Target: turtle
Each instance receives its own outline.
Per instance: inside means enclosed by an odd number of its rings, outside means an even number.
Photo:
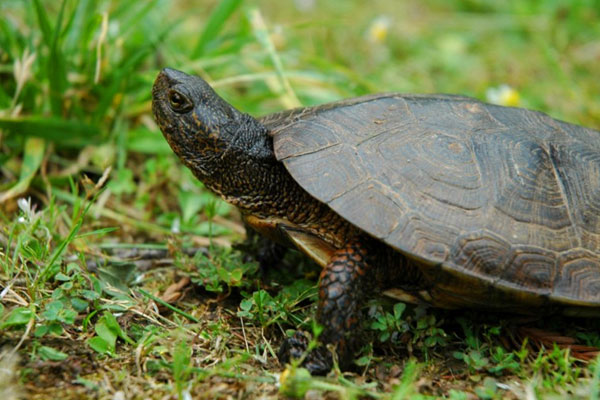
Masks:
[[[239,209],[246,224],[273,242],[299,249],[322,267],[318,285],[317,321],[323,328],[319,338],[321,346],[304,355],[303,364],[313,375],[327,373],[333,365],[330,349],[335,349],[341,368],[347,368],[355,351],[362,306],[369,297],[381,294],[449,309],[470,308],[529,314],[597,315],[600,308],[600,132],[555,119],[539,111],[488,104],[472,98],[455,95],[389,93],[363,96],[316,106],[287,110],[258,118],[242,113],[220,97],[203,78],[165,67],[158,75],[152,89],[152,108],[156,122],[173,151],[205,186]],[[284,340],[278,355],[282,364],[303,355],[309,339],[300,331]]]

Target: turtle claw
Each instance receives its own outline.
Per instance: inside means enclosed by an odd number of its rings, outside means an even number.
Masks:
[[[323,346],[317,347],[306,354],[309,342],[307,335],[297,330],[294,335],[284,340],[278,352],[278,357],[281,364],[287,364],[294,360],[303,359],[301,366],[307,369],[313,375],[326,375],[331,369],[333,365],[333,358],[330,351]]]

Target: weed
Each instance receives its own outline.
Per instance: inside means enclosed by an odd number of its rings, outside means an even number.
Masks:
[[[240,302],[240,310],[237,315],[259,323],[260,326],[266,327],[274,323],[283,324],[291,324],[296,325],[303,321],[305,313],[299,305],[307,299],[316,297],[316,291],[313,284],[309,284],[305,281],[297,281],[296,283],[286,288],[273,297],[267,292],[263,290],[256,291]]]
[[[397,344],[404,342],[408,345],[408,349],[411,354],[414,348],[420,349],[426,357],[429,357],[429,351],[437,347],[443,347],[447,345],[447,335],[441,327],[443,321],[437,321],[435,314],[428,313],[426,308],[420,307],[412,308],[413,315],[405,316],[406,306],[404,303],[396,303],[393,307],[393,313],[385,312],[376,312],[374,316],[374,320],[370,325],[371,330],[379,331],[379,341],[382,342],[390,341]]]
[[[576,365],[574,361],[570,356],[568,349],[561,349],[555,344],[550,352],[540,351],[532,364],[533,373],[544,376],[543,384],[546,388],[559,387],[575,383],[580,376],[582,372],[581,368]]]
[[[191,273],[191,278],[193,282],[203,286],[206,290],[214,292],[222,292],[228,288],[234,287],[247,288],[252,284],[252,279],[258,270],[258,265],[255,261],[248,262],[244,260],[244,255],[231,249],[219,248],[213,248],[212,254],[208,255],[198,252],[192,261],[194,269]]]
[[[502,346],[497,344],[496,338],[501,334],[501,326],[486,326],[477,325],[470,321],[461,317],[458,321],[463,331],[465,338],[466,350],[456,351],[452,354],[455,358],[463,361],[469,369],[469,373],[475,375],[484,371],[497,376],[505,373],[518,371],[528,354],[525,343],[519,352],[512,352],[505,350]]]
[[[404,303],[396,303],[393,307],[393,313],[386,312],[377,314],[374,318],[376,320],[371,323],[370,328],[374,330],[380,331],[379,338],[380,342],[385,342],[390,339],[395,342],[401,334],[409,331],[410,327],[407,322],[402,319],[402,315],[407,307]]]

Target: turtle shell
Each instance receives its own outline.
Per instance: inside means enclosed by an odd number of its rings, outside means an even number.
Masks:
[[[543,296],[555,302],[597,307],[600,303],[600,132],[553,119],[541,112],[490,105],[470,98],[445,95],[414,95],[386,94],[365,97],[271,115],[261,120],[273,134],[275,154],[296,181],[315,198],[327,204],[346,220],[421,264],[435,280],[435,274],[450,274],[456,278],[451,285],[461,281],[477,282],[533,297]]]

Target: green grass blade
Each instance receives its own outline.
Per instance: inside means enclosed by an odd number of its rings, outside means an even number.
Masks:
[[[78,42],[82,35],[87,19],[91,19],[96,17],[96,14],[94,13],[92,8],[88,8],[90,4],[89,0],[79,0],[67,25],[65,41],[65,48],[71,49],[75,49]],[[88,39],[85,43],[89,43]]]
[[[24,155],[19,180],[12,188],[5,192],[0,194],[0,203],[20,195],[26,192],[30,184],[41,164],[45,152],[46,144],[44,140],[39,138],[31,137],[25,141]]]
[[[392,396],[392,400],[401,400],[414,398],[415,394],[415,383],[418,378],[419,366],[415,360],[411,359],[406,364],[400,382],[394,389]]]
[[[596,357],[596,360],[591,363],[591,370],[593,371],[592,378],[590,383],[589,400],[596,399],[600,399],[600,359]]]
[[[58,14],[56,23],[54,29],[51,47],[56,47],[58,43],[60,36],[62,28],[62,23],[64,15],[66,3],[66,0],[61,1],[61,6]]]
[[[124,25],[120,33],[123,37],[127,35],[138,27],[143,23],[147,15],[157,6],[158,2],[154,1],[143,3],[142,2],[142,7],[138,10],[132,15],[126,19],[124,19]]]
[[[207,50],[210,43],[217,37],[225,23],[231,16],[235,10],[239,8],[243,0],[221,0],[212,12],[209,18],[192,54],[192,58],[197,58],[203,55]]]
[[[274,87],[273,89],[280,94],[280,100],[286,108],[293,108],[301,106],[301,103],[294,92],[287,78],[280,58],[270,37],[267,27],[261,14],[258,9],[251,9],[247,15],[256,37],[259,42],[267,52],[276,70],[278,77],[279,87]]]
[[[18,39],[18,31],[16,31],[15,27],[6,20],[0,18],[0,48],[8,55],[8,59],[13,59],[14,44]]]
[[[99,31],[102,20],[102,15],[96,9],[96,2],[88,2],[87,0],[78,2],[78,7],[73,23],[73,27],[67,34],[63,48],[68,49],[77,49],[79,56],[86,71],[90,72],[95,65],[96,52],[90,51],[90,47],[94,39],[95,35]]]
[[[140,288],[136,289],[136,290],[145,296],[159,304],[184,317],[191,321],[196,323],[201,322],[197,318],[175,307],[161,299]]]
[[[156,47],[157,43],[161,42],[167,35],[174,26],[168,25],[158,32],[153,40],[147,40],[144,45],[133,50],[132,54],[119,65],[113,67],[114,73],[110,78],[111,84],[102,94],[102,96],[94,112],[94,118],[93,120],[95,124],[100,124],[108,111],[113,105],[114,99],[120,92],[126,91],[129,80],[133,78],[133,72],[146,60],[148,55],[153,53]]]
[[[50,52],[47,65],[50,90],[50,104],[54,115],[59,117],[62,113],[62,101],[66,85],[66,77],[65,58],[60,45],[60,35],[62,28],[62,23],[66,4],[66,0],[62,0],[60,9],[54,29],[52,41],[50,47]]]
[[[122,226],[127,224],[135,227],[139,229],[164,235],[168,235],[172,232],[168,229],[153,223],[139,220],[117,212],[105,207],[99,207],[95,205],[91,205],[91,211],[100,215],[105,218],[109,218],[119,222]],[[81,200],[81,198],[69,192],[55,188],[53,188],[53,194],[58,199],[73,205],[74,209]]]
[[[40,0],[34,0],[33,2],[37,17],[39,26],[42,32],[42,39],[46,45],[46,46],[50,47],[51,43],[50,40],[53,36],[52,31],[48,17],[48,16],[43,6],[41,5]]]
[[[69,244],[75,239],[83,225],[85,216],[93,205],[95,198],[92,198],[85,206],[81,213],[77,212],[70,230],[66,238],[64,238],[56,248],[52,254],[49,261],[41,269],[35,280],[35,286],[39,282],[43,283],[50,278],[49,274],[53,266],[62,255]]]
[[[146,46],[130,56],[130,59],[118,67],[116,72],[110,78],[111,83],[102,94],[102,96],[94,112],[94,117],[93,122],[96,124],[100,124],[105,117],[111,107],[113,107],[115,96],[124,91],[127,84],[127,81],[135,67],[146,59],[146,57],[150,52],[150,48]]]
[[[103,236],[109,233],[119,230],[119,227],[108,227],[104,228],[98,229],[88,232],[85,232],[77,235],[75,238],[78,239],[90,236]]]
[[[100,130],[95,126],[78,121],[73,121],[54,118],[32,117],[25,117],[23,118],[0,118],[0,129],[4,129],[10,134],[14,134],[39,137],[59,144],[63,146],[79,148],[91,144],[98,143]]]

